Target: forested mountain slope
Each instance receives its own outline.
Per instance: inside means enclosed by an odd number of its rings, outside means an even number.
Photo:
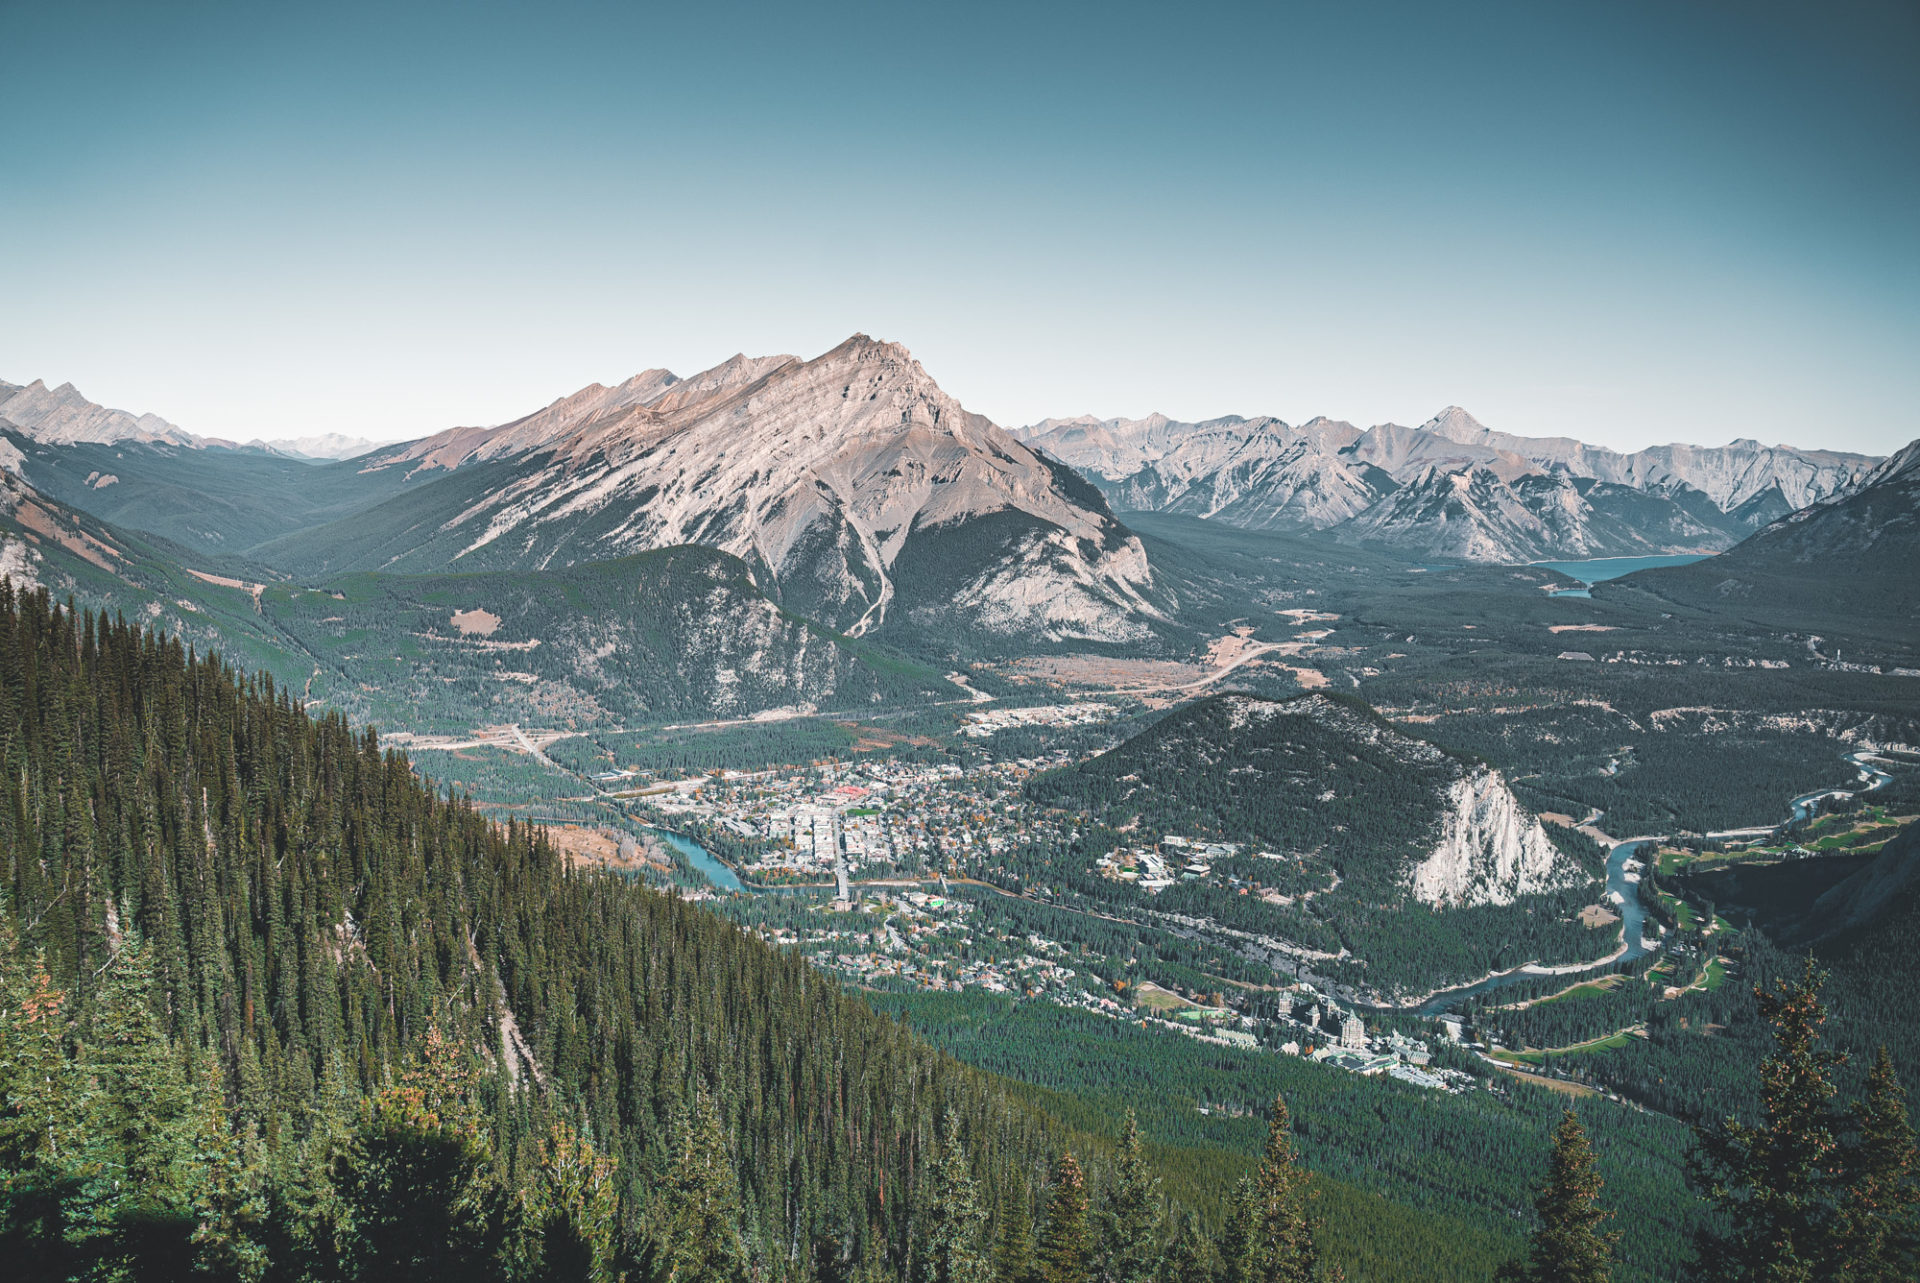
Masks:
[[[245,580],[213,571],[237,570],[252,575],[254,569],[196,557],[164,540],[118,529],[43,494],[19,475],[0,450],[0,571],[19,588],[44,588],[57,598],[72,598],[85,606],[119,612],[165,630],[202,649],[215,645],[249,668],[291,677],[309,671],[309,666],[259,614]],[[189,569],[198,561],[202,574]]]
[[[580,728],[681,718],[736,718],[775,708],[853,709],[957,697],[959,691],[938,672],[785,611],[759,591],[742,561],[711,549],[687,546],[551,570],[429,575],[346,574],[319,588],[277,584],[262,593],[262,613],[298,651],[313,657],[316,673],[307,693],[353,716],[416,731],[509,723]]]
[[[916,702],[955,693],[937,672],[784,611],[761,592],[743,562],[708,548],[688,547],[547,571],[407,576],[356,574],[315,585],[278,581],[270,567],[115,527],[50,498],[13,471],[0,469],[0,572],[95,610],[130,615],[297,686],[302,697],[380,724],[420,731],[512,722],[577,727],[668,717],[735,717],[780,707],[863,708],[883,699]],[[75,452],[142,453],[150,482],[128,515],[138,520],[150,501],[169,511],[168,486],[194,477],[188,454],[210,457],[227,452],[123,443],[65,448],[57,464],[70,465]],[[262,455],[228,480],[258,474],[289,490],[309,473],[323,502],[331,469]],[[28,472],[39,455],[57,451],[22,440]],[[220,506],[187,504],[182,510],[216,514]]]
[[[1210,697],[1185,706],[1120,746],[1083,764],[1037,777],[1028,790],[1037,802],[1085,810],[1124,842],[1157,843],[1164,835],[1241,843],[1255,849],[1215,861],[1199,878],[1180,878],[1181,848],[1164,848],[1170,875],[1179,879],[1152,900],[1155,910],[1188,913],[1280,942],[1270,958],[1290,970],[1331,975],[1364,991],[1385,994],[1434,987],[1543,954],[1599,956],[1609,950],[1604,940],[1571,920],[1573,911],[1597,895],[1598,853],[1584,839],[1549,830],[1518,802],[1497,770],[1396,729],[1360,701],[1317,693],[1279,701],[1238,694]]]
[[[213,1221],[295,1273],[332,1251],[369,1252],[369,1223],[341,1219],[360,1103],[404,1081],[473,1124],[466,1141],[491,1155],[478,1172],[511,1199],[542,1189],[542,1147],[564,1121],[619,1165],[610,1185],[623,1252],[644,1253],[685,1132],[708,1100],[749,1255],[776,1278],[815,1256],[900,1265],[922,1230],[937,1127],[950,1112],[979,1176],[1021,1192],[1066,1138],[1040,1114],[1010,1105],[992,1081],[923,1046],[809,969],[693,907],[616,877],[571,875],[534,830],[494,827],[459,802],[429,793],[400,758],[334,716],[312,721],[283,690],[127,625],[71,615],[0,583],[0,753],[9,787],[0,811],[6,906],[6,1064],[42,1046],[61,1082],[38,1124],[10,1105],[4,1130],[13,1243],[24,1196],[81,1245],[137,1213],[159,1241]],[[123,1132],[104,1130],[78,1083],[92,1075],[104,1109],[139,1115]],[[153,1171],[142,1189],[100,1184],[98,1163]],[[227,1159],[204,1158],[210,1124]]]
[[[314,462],[258,449],[187,445],[170,441],[121,440],[110,443],[46,443],[24,432],[0,428],[0,439],[20,452],[19,472],[42,493],[124,529],[148,532],[202,554],[237,555],[264,541],[343,517],[420,483],[400,472],[367,473],[355,462]]]

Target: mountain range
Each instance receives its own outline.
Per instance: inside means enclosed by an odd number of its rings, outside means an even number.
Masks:
[[[26,506],[172,565],[162,584],[128,577],[22,525],[5,552],[49,586],[107,608],[146,614],[192,637],[199,618],[255,625],[280,647],[271,668],[309,693],[389,723],[524,719],[598,724],[640,717],[829,706],[951,693],[935,668],[853,643],[861,637],[1015,654],[1054,645],[1159,648],[1165,635],[1187,640],[1175,588],[1157,578],[1140,539],[1115,519],[1101,494],[1070,468],[1036,453],[944,392],[903,347],[857,335],[816,359],[738,356],[690,378],[652,369],[615,387],[594,385],[498,428],[459,428],[340,461],[306,461],[281,448],[236,447],[88,404],[75,393],[27,399],[23,421],[0,419],[0,462]],[[459,618],[494,618],[499,633],[472,634]]]
[[[1140,420],[1050,419],[1018,431],[1026,442],[1086,472],[1120,510],[1162,511],[1217,520],[1250,529],[1320,531],[1339,541],[1383,547],[1436,558],[1489,562],[1722,550],[1776,518],[1857,486],[1879,461],[1870,456],[1735,441],[1723,447],[1661,446],[1626,454],[1562,437],[1530,438],[1490,430],[1454,406],[1415,429],[1389,424],[1364,429],[1321,417],[1296,427],[1271,417],[1180,423],[1156,414]]]
[[[1880,654],[1904,655],[1908,663],[1920,668],[1920,523],[1920,442],[1911,443],[1880,463],[1858,485],[1784,516],[1725,554],[1695,564],[1639,573],[1600,587],[1603,600],[1650,599],[1663,609],[1679,606],[1744,618],[1761,626],[1821,633],[1831,640],[1847,635],[1871,641]],[[1817,636],[1811,648],[1836,663],[1845,658],[1820,649]]]
[[[69,382],[50,389],[41,380],[21,386],[0,381],[0,420],[40,442],[56,445],[138,443],[162,443],[189,448],[258,451],[311,460],[350,458],[374,447],[372,441],[333,433],[281,440],[253,440],[240,447],[226,440],[195,435],[154,414],[134,414],[92,403]]]
[[[893,624],[1052,640],[1142,642],[1165,615],[1143,547],[1112,515],[1097,490],[946,395],[905,348],[858,335],[815,359],[736,357],[690,379],[652,370],[614,388],[594,385],[522,419],[491,429],[459,429],[375,452],[354,462],[363,477],[398,476],[423,484],[333,525],[298,532],[256,550],[262,560],[307,575],[354,570],[540,570],[686,544],[710,546],[740,558],[780,604],[854,637]]]
[[[615,385],[592,384],[504,425],[456,428],[372,450],[344,436],[238,446],[88,401],[70,386],[0,384],[0,450],[15,508],[130,552],[101,562],[17,520],[2,553],[25,574],[119,610],[153,612],[185,636],[238,627],[247,654],[368,716],[537,716],[525,675],[587,722],[664,713],[738,713],[941,691],[938,672],[959,660],[1065,648],[1173,657],[1245,607],[1211,564],[1165,538],[1142,539],[1115,510],[1201,518],[1227,530],[1278,531],[1415,559],[1497,562],[1727,548],[1765,527],[1756,548],[1789,546],[1768,524],[1795,513],[1823,532],[1847,520],[1898,531],[1912,497],[1846,506],[1901,468],[1864,456],[1735,442],[1715,449],[1670,446],[1623,454],[1564,439],[1503,435],[1452,409],[1418,428],[1249,420],[1054,420],[1011,434],[949,396],[903,346],[858,334],[816,358],[737,355],[691,377],[651,368]],[[687,637],[740,622],[742,644],[699,675],[679,657]],[[484,646],[451,625],[452,614],[476,610],[501,618],[504,632]],[[576,627],[555,593],[609,612],[591,627]],[[440,674],[431,688],[397,680],[400,659]],[[541,662],[507,663],[511,646],[537,646]],[[719,558],[652,556],[691,545]]]
[[[42,441],[53,444],[106,443],[121,441],[163,441],[185,446],[201,445],[202,440],[154,414],[137,415],[101,406],[86,399],[70,382],[50,389],[41,380],[22,385],[0,382],[0,418]]]

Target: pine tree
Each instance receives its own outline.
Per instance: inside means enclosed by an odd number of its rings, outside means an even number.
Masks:
[[[566,1123],[556,1121],[538,1147],[538,1169],[526,1202],[526,1220],[533,1237],[537,1262],[529,1276],[545,1283],[603,1283],[611,1278],[618,1209],[614,1182],[616,1166]]]
[[[1244,1175],[1236,1184],[1229,1200],[1225,1223],[1219,1246],[1220,1276],[1222,1283],[1247,1283],[1254,1278],[1254,1255],[1258,1234],[1258,1208],[1255,1182],[1252,1176]]]
[[[1899,1083],[1886,1046],[1880,1046],[1863,1097],[1851,1110],[1855,1134],[1842,1149],[1841,1163],[1845,1184],[1840,1207],[1838,1260],[1834,1277],[1844,1283],[1890,1283],[1920,1277],[1920,1156],[1916,1155],[1914,1130],[1908,1116],[1904,1090]]]
[[[650,1211],[645,1252],[636,1272],[649,1283],[743,1283],[749,1276],[749,1261],[740,1230],[742,1205],[724,1129],[712,1098],[701,1088],[690,1115],[679,1120],[674,1164]]]
[[[993,1272],[996,1283],[1030,1283],[1035,1268],[1033,1230],[1027,1187],[1023,1180],[1009,1179],[1001,1184],[996,1217],[997,1230],[993,1252]]]
[[[1040,1283],[1088,1283],[1092,1276],[1093,1246],[1088,1219],[1088,1208],[1083,1172],[1072,1153],[1064,1153],[1056,1166],[1051,1197],[1037,1252],[1037,1273]]]
[[[1263,1158],[1251,1189],[1251,1242],[1248,1258],[1248,1283],[1304,1283],[1315,1278],[1320,1263],[1314,1239],[1315,1223],[1309,1208],[1310,1192],[1307,1173],[1299,1166],[1292,1146],[1290,1115],[1283,1096],[1277,1096],[1269,1118],[1269,1131]]]
[[[960,1141],[958,1119],[949,1110],[945,1122],[946,1135],[936,1167],[916,1277],[924,1283],[990,1283],[993,1270],[981,1247],[988,1217],[980,1202],[967,1155]]]
[[[1600,1227],[1612,1214],[1599,1208],[1596,1201],[1602,1184],[1592,1148],[1574,1110],[1568,1109],[1554,1133],[1548,1176],[1534,1204],[1541,1223],[1532,1236],[1527,1260],[1506,1265],[1497,1277],[1507,1283],[1608,1283],[1617,1233],[1602,1232]]]
[[[1723,1214],[1729,1228],[1723,1233],[1705,1229],[1696,1236],[1696,1277],[1718,1283],[1811,1283],[1831,1277],[1834,1251],[1834,1174],[1840,1119],[1834,1108],[1832,1073],[1845,1057],[1818,1046],[1825,1010],[1818,996],[1822,978],[1810,957],[1800,983],[1783,983],[1778,995],[1755,987],[1761,1015],[1770,1025],[1775,1048],[1761,1065],[1760,1124],[1755,1126],[1730,1117],[1718,1125],[1696,1128],[1696,1149],[1690,1175]]]
[[[136,1278],[181,1276],[195,1265],[196,1199],[204,1188],[205,1169],[197,1161],[198,1125],[193,1106],[193,1092],[180,1058],[165,1036],[153,1009],[154,978],[147,952],[131,941],[107,958],[96,989],[75,1029],[76,1063],[92,1088],[86,1125],[94,1151],[80,1222],[104,1269],[118,1269]]]
[[[346,1215],[340,1230],[350,1277],[425,1283],[466,1283],[498,1272],[508,1236],[506,1199],[497,1179],[492,1148],[471,1092],[478,1082],[461,1053],[432,1027],[417,1058],[397,1085],[379,1094],[366,1111],[352,1148],[333,1175]]]
[[[1113,1183],[1104,1200],[1099,1220],[1102,1244],[1099,1276],[1103,1283],[1147,1283],[1154,1275],[1159,1224],[1159,1182],[1145,1156],[1134,1111],[1128,1110],[1115,1163]]]
[[[74,1229],[91,1169],[96,1165],[87,1119],[94,1093],[67,1055],[69,997],[49,976],[44,953],[37,954],[32,969],[19,966],[10,949],[0,960],[0,1254],[25,1277],[66,1278],[77,1274],[92,1255]]]
[[[1157,1283],[1204,1283],[1215,1276],[1215,1263],[1211,1247],[1194,1214],[1190,1211],[1182,1214],[1176,1223],[1175,1230],[1160,1260],[1154,1277]]]
[[[264,1230],[267,1207],[264,1167],[254,1145],[234,1133],[225,1105],[218,1065],[208,1065],[197,1093],[196,1180],[193,1207],[197,1222],[191,1238],[198,1273],[206,1277],[249,1283],[262,1277],[269,1266]]]

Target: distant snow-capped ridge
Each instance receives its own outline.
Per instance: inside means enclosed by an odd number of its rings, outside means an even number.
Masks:
[[[1493,562],[1724,549],[1781,516],[1859,487],[1880,461],[1873,456],[1762,445],[1744,438],[1716,448],[1669,444],[1626,454],[1563,437],[1529,438],[1490,430],[1459,407],[1449,407],[1416,429],[1387,423],[1367,429],[1321,417],[1295,427],[1271,416],[1179,423],[1157,414],[1141,419],[1050,419],[1017,431],[1026,443],[1090,474],[1120,509],[1173,512],[1250,528],[1326,531],[1346,541],[1381,544],[1431,556]]]
[[[311,461],[335,461],[353,458],[377,448],[378,443],[363,438],[349,437],[335,432],[291,439],[257,440],[249,442],[245,448]]]

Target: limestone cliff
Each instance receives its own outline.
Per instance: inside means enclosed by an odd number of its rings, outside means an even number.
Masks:
[[[1498,771],[1482,766],[1452,783],[1446,791],[1437,841],[1430,854],[1412,871],[1411,884],[1414,899],[1437,908],[1509,904],[1522,895],[1560,890],[1588,880],[1588,875],[1554,845],[1539,820],[1519,803]]]

